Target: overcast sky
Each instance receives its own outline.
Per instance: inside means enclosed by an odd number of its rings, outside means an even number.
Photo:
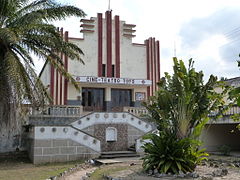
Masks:
[[[132,24],[136,24],[136,36],[132,42],[143,43],[148,37],[154,37],[160,41],[161,63],[161,74],[163,77],[163,72],[172,72],[172,58],[174,55],[174,41],[176,45],[176,54],[178,58],[182,59],[187,63],[189,58],[193,58],[195,62],[195,66],[197,70],[203,70],[206,77],[212,74],[222,77],[227,77],[229,78],[239,76],[239,70],[236,61],[240,52],[240,0],[111,0],[111,8],[114,15],[119,15],[120,19]],[[96,17],[98,12],[103,13],[108,9],[108,0],[58,0],[58,2],[70,4],[74,5],[82,9],[87,14],[87,18]],[[70,18],[63,22],[56,23],[56,25],[62,27],[69,32],[71,37],[81,37],[79,24],[79,19],[75,18]]]

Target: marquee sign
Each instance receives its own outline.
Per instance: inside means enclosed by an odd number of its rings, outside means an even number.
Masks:
[[[125,85],[142,85],[149,86],[153,83],[152,82],[151,80],[139,79],[122,78],[106,77],[102,77],[84,76],[76,76],[75,79],[78,82],[86,83],[103,84],[108,84]]]

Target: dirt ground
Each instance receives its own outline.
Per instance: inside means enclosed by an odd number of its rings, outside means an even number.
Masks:
[[[111,164],[101,165],[100,167],[90,168],[89,171],[85,169],[74,173],[72,176],[65,177],[65,180],[78,180],[82,178],[82,177],[86,177],[86,173],[92,172],[94,169],[94,171],[88,179],[91,180],[97,180],[104,179],[103,176],[107,177],[111,177],[116,179],[127,180],[155,180],[159,179],[166,180],[178,179],[185,180],[194,179],[192,178],[177,178],[172,176],[170,177],[166,177],[158,178],[150,176],[149,177],[146,173],[142,172],[142,162],[143,161],[134,159],[135,160],[129,159],[128,161],[124,160],[123,162]],[[240,168],[232,167],[227,166],[228,171],[228,175],[221,177],[213,177],[214,180],[223,180],[221,179],[230,180],[239,180],[240,178]],[[217,169],[218,168],[207,166],[198,166],[196,169],[196,173],[207,178],[211,175],[213,171]],[[218,160],[220,159],[233,161],[240,160],[240,158],[220,156],[212,156],[211,158]],[[196,180],[199,180],[203,178],[201,178],[196,178]]]

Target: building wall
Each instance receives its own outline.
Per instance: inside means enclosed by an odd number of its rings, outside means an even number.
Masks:
[[[232,150],[239,150],[240,148],[240,143],[239,139],[240,131],[236,128],[236,124],[210,124],[212,125],[207,125],[203,131],[202,136],[201,134],[201,139],[203,142],[203,147],[207,149],[207,151],[219,151],[219,149],[217,149],[223,145],[226,145],[230,147],[231,147]]]
[[[156,40],[152,41],[152,38],[142,44],[132,43],[132,39],[135,35],[135,25],[131,24],[126,24],[126,22],[121,20],[118,22],[119,16],[112,16],[111,12],[107,11],[105,15],[98,12],[98,16],[88,19],[82,19],[81,23],[83,38],[68,37],[68,32],[64,32],[62,27],[59,32],[64,39],[75,44],[82,49],[84,55],[81,56],[85,64],[69,58],[60,53],[59,55],[63,60],[66,70],[75,77],[80,76],[100,77],[102,76],[101,72],[102,64],[106,64],[106,76],[112,77],[107,69],[112,65],[115,65],[115,77],[120,78],[125,78],[147,80],[158,81],[160,77],[160,64],[159,47]],[[78,97],[82,94],[70,84],[65,81],[65,78],[50,66],[50,64],[46,64],[43,69],[40,77],[46,87],[49,87],[50,93],[54,100],[53,104],[58,105],[68,104],[75,105],[80,105],[81,101]],[[146,93],[146,97],[153,95],[156,89],[156,82],[153,82],[152,85],[136,86],[132,86],[133,92],[137,91]],[[110,88],[116,88],[111,84],[106,84],[102,85],[97,83],[85,84],[80,82],[80,86],[104,87],[110,93]],[[107,93],[105,97],[106,101],[111,101],[111,95]],[[117,86],[117,88],[122,88],[129,89],[128,85],[123,86]],[[137,107],[142,103],[136,103]],[[133,96],[133,101],[135,101],[135,96]],[[152,45],[148,45],[150,41]],[[110,18],[110,21],[106,20]]]
[[[81,131],[83,131],[95,137],[101,141],[101,150],[102,152],[109,151],[124,151],[128,150],[128,148],[136,144],[136,140],[138,139],[146,133],[128,124],[123,123],[115,124],[107,123],[109,124],[97,124],[86,128]],[[117,141],[115,142],[107,142],[106,139],[106,129],[110,127],[113,127],[117,129]]]

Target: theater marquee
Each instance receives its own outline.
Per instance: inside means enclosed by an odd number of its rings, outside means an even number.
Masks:
[[[122,78],[106,77],[102,77],[84,76],[76,76],[75,79],[78,82],[86,83],[103,84],[108,84],[125,85],[142,85],[149,86],[153,83],[152,82],[151,80],[139,79]]]

